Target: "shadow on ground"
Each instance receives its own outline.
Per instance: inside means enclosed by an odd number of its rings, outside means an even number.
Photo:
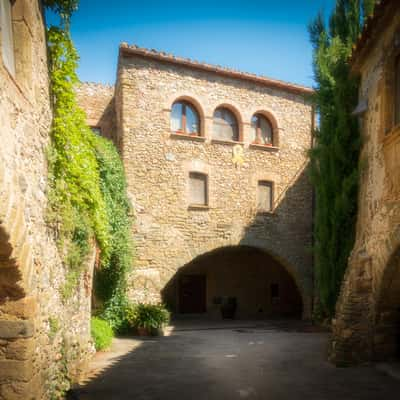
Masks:
[[[106,400],[201,399],[257,399],[280,400],[306,398],[310,400],[373,400],[399,393],[400,383],[371,367],[364,367],[340,369],[334,367],[325,360],[328,334],[317,330],[310,325],[299,322],[274,321],[261,323],[234,321],[208,326],[194,323],[178,325],[170,336],[155,338],[116,338],[111,352],[96,356],[89,379],[73,391],[80,400]]]

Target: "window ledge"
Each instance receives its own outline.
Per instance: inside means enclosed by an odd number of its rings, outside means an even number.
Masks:
[[[171,132],[170,137],[174,139],[192,140],[194,141],[203,142],[206,140],[205,137],[202,136],[185,134],[186,133]]]
[[[250,148],[258,149],[266,151],[271,151],[275,152],[279,150],[279,147],[266,145],[261,144],[251,143],[250,146]]]
[[[207,205],[197,205],[193,204],[188,206],[188,210],[199,210],[206,211],[210,209],[211,208]]]
[[[222,139],[213,139],[212,138],[211,143],[216,144],[224,144],[233,146],[239,144],[239,145],[243,145],[244,143],[241,141],[222,140],[220,140]]]

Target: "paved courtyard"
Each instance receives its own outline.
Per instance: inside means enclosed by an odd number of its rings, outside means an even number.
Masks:
[[[187,321],[180,324],[165,337],[144,339],[132,338],[120,338],[115,340],[111,351],[98,354],[92,362],[90,375],[80,387],[75,389],[71,397],[83,400],[150,400],[160,399],[173,400],[252,399],[279,400],[296,399],[319,400],[358,400],[396,398],[400,392],[400,381],[394,379],[372,365],[354,368],[336,368],[326,361],[328,333],[315,331],[312,327],[300,323],[274,322],[267,323],[233,322],[209,324],[201,323],[195,324]]]

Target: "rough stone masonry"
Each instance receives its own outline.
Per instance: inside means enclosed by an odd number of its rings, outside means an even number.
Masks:
[[[0,151],[0,400],[36,400],[53,398],[62,391],[66,380],[77,375],[93,351],[90,333],[91,293],[91,267],[87,269],[85,276],[76,291],[76,295],[67,302],[63,301],[61,294],[66,272],[59,255],[54,234],[46,225],[47,151],[52,116],[49,95],[49,82],[45,30],[41,2],[29,0],[18,0],[9,3],[9,25],[2,25],[1,32],[10,27],[12,41],[7,42],[4,34],[0,36],[0,138],[1,142]],[[4,56],[6,50],[10,49],[7,60]]]
[[[81,104],[88,112],[91,125],[102,130],[102,134],[113,138],[120,150],[123,159],[136,218],[133,232],[136,248],[135,268],[129,279],[129,291],[131,298],[140,301],[159,301],[161,292],[182,267],[197,257],[219,248],[243,245],[261,249],[278,261],[293,277],[302,295],[305,318],[310,316],[313,280],[311,251],[312,239],[312,190],[307,178],[307,153],[312,143],[313,111],[308,97],[313,90],[295,85],[199,63],[123,44],[120,48],[117,79],[114,97],[109,89],[95,84],[84,84],[77,90]],[[197,135],[182,134],[171,129],[171,112],[175,102],[184,102],[192,107],[198,115],[200,128]],[[239,130],[237,140],[219,140],[213,136],[213,115],[217,107],[228,109],[236,119]],[[207,205],[194,208],[190,203],[190,173],[204,174],[207,178]],[[250,120],[256,114],[265,116],[273,129],[273,141],[270,146],[255,143]],[[267,213],[257,209],[257,189],[260,181],[271,182],[273,189],[273,207]],[[115,132],[108,132],[101,104],[115,104]],[[234,161],[238,152],[241,159],[240,165]]]
[[[399,45],[400,25],[400,9],[399,2],[395,0],[384,0],[377,5],[373,16],[367,21],[365,29],[355,49],[352,59],[353,74],[361,76],[358,111],[362,130],[362,149],[360,159],[361,171],[356,236],[356,241],[349,260],[349,264],[336,309],[336,316],[333,322],[333,338],[331,352],[331,359],[338,364],[363,362],[373,360],[388,360],[400,356],[400,156],[400,134],[399,123],[400,101],[398,83],[400,79]]]

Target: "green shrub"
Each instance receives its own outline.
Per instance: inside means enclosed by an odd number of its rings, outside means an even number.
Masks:
[[[103,319],[107,320],[116,332],[123,332],[127,327],[127,322],[125,317],[126,309],[130,307],[126,294],[126,276],[132,265],[133,257],[133,249],[131,229],[132,220],[131,215],[132,210],[127,194],[127,187],[123,164],[115,147],[111,141],[101,137],[96,137],[96,156],[99,167],[101,192],[105,201],[107,215],[110,228],[110,258],[101,260],[101,268],[96,271],[95,280],[95,288],[96,296],[104,303],[100,315]]]
[[[170,313],[164,306],[160,304],[156,305],[140,303],[133,308],[133,313],[129,316],[130,320],[132,326],[138,328],[145,328],[150,330],[160,328],[166,324],[170,321]]]
[[[133,324],[131,324],[134,307],[128,300],[125,292],[118,290],[105,305],[104,309],[99,316],[107,321],[116,333],[125,333],[129,331]]]
[[[95,347],[97,351],[102,350],[110,346],[114,335],[113,331],[108,322],[97,317],[91,317],[91,334],[93,339],[95,343]]]

